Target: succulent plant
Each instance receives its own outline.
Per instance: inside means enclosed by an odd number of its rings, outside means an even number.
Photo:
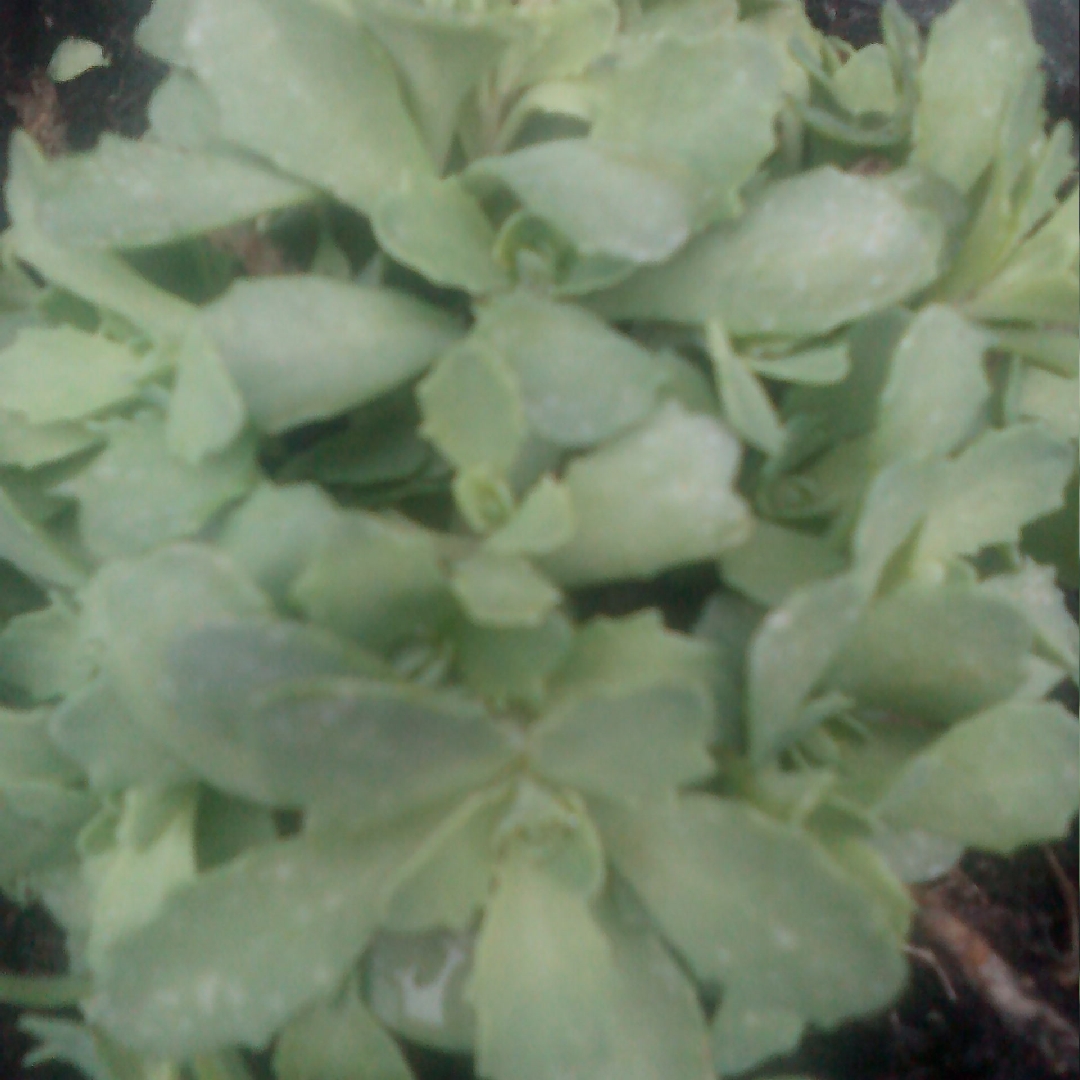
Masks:
[[[960,0],[923,41],[895,2],[884,7],[883,42],[856,51],[813,30],[799,4],[770,0],[461,0],[155,0],[138,41],[170,65],[139,141],[105,135],[92,151],[50,158],[23,132],[11,142],[0,317],[0,887],[44,902],[66,931],[72,971],[61,979],[0,977],[0,997],[82,1017],[29,1016],[39,1059],[66,1058],[96,1080],[245,1077],[249,1050],[266,1050],[278,1080],[399,1080],[411,1074],[394,1036],[474,1056],[478,1075],[496,1080],[699,1080],[743,1071],[796,1045],[803,1031],[886,1007],[905,983],[911,883],[942,872],[969,846],[1002,852],[1064,832],[1077,806],[1078,724],[1048,693],[1077,674],[1077,632],[1057,585],[1076,582],[1078,203],[1068,125],[1045,132],[1039,56],[1021,0]],[[662,585],[634,586],[629,613],[597,612],[589,593],[703,564],[717,570],[692,627],[665,624]]]

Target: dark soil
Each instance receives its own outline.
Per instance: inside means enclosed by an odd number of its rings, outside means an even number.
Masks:
[[[1066,842],[1026,850],[1009,859],[970,854],[954,872],[919,895],[927,916],[918,923],[911,944],[912,972],[908,991],[886,1015],[806,1038],[797,1056],[755,1074],[786,1070],[830,1080],[1080,1080],[1077,1058],[1078,1002],[1078,842],[1076,825]],[[90,146],[103,129],[136,136],[144,129],[146,100],[163,73],[162,66],[135,50],[130,37],[149,0],[0,0],[0,184],[6,171],[6,141],[16,123],[35,125],[40,133],[74,149]],[[1042,44],[1047,50],[1050,114],[1078,122],[1078,0],[1029,0]],[[0,899],[0,971],[48,973],[64,970],[63,938],[40,909],[22,910]],[[817,26],[859,45],[877,38],[881,0],[805,0]],[[112,63],[53,89],[42,73],[58,43],[67,36],[88,37],[104,46]],[[0,1008],[0,1080],[75,1080],[72,1071],[50,1066],[25,1074],[18,1064],[30,1045],[16,1028],[16,1010]],[[691,573],[665,583],[673,625],[688,622],[705,584]],[[465,1062],[408,1048],[421,1080],[465,1080],[472,1074]],[[625,594],[599,590],[580,599],[585,609],[617,611],[646,603],[635,589]],[[903,6],[924,25],[951,0],[903,0]],[[943,925],[954,933],[949,944],[941,933]]]

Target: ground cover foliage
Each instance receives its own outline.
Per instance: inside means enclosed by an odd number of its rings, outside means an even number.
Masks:
[[[1076,196],[1066,127],[1045,134],[1037,50],[1020,4],[958,5],[925,46],[897,8],[886,8],[884,44],[854,54],[814,33],[797,5],[663,6],[634,13],[599,4],[474,12],[281,2],[157,4],[139,40],[174,68],[151,102],[148,139],[104,138],[89,155],[50,158],[26,135],[13,141],[5,245],[8,346],[0,355],[5,580],[4,876],[13,895],[42,897],[69,933],[70,979],[8,987],[40,1004],[79,1002],[86,1020],[27,1020],[45,1055],[75,1060],[94,1075],[233,1074],[247,1067],[233,1048],[271,1045],[278,1076],[408,1075],[390,1031],[438,1048],[475,1053],[479,1073],[496,1077],[703,1076],[740,1071],[795,1044],[803,1030],[886,1006],[904,983],[910,882],[941,873],[967,845],[1000,852],[1062,833],[1076,807],[1076,722],[1043,695],[1076,671],[1076,635],[1053,581],[1075,582]],[[688,634],[667,630],[655,610],[588,618],[587,591],[700,563],[718,564],[722,583]]]

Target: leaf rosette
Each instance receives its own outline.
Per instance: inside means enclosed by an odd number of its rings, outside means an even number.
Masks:
[[[1047,695],[1078,670],[1078,635],[1058,587],[1076,581],[1077,198],[1066,129],[1045,130],[1039,57],[1021,0],[960,0],[923,41],[896,4],[885,5],[882,44],[855,51],[817,35],[796,4],[588,0],[525,4],[333,0],[157,0],[139,30],[140,45],[169,64],[142,140],[104,136],[93,150],[49,159],[24,132],[14,136],[0,267],[0,887],[43,900],[67,932],[72,972],[59,981],[0,980],[0,996],[41,1006],[78,1005],[82,1019],[27,1018],[40,1059],[71,1060],[96,1080],[247,1075],[246,1051],[266,1049],[277,1080],[410,1076],[398,1038],[469,1054],[491,1080],[697,1080],[744,1071],[795,1046],[804,1031],[885,1007],[904,983],[910,893],[972,846],[1000,852],[1063,833],[1077,807],[1077,723]],[[684,569],[706,566],[713,582],[677,625],[671,591]]]

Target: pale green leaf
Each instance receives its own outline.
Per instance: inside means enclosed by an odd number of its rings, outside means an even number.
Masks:
[[[332,416],[370,400],[420,374],[460,333],[451,317],[422,302],[389,289],[359,286],[314,275],[240,280],[225,295],[200,311],[200,325],[217,347],[257,426],[274,433],[310,420]]]
[[[507,471],[517,458],[528,432],[525,408],[519,378],[501,354],[470,338],[444,355],[417,387],[417,395],[423,418],[420,431],[458,469],[484,465]]]
[[[41,425],[32,424],[21,414],[0,409],[0,464],[17,466],[26,469],[31,469],[67,458],[98,445],[103,439],[102,435],[81,422],[63,422]]]
[[[15,616],[0,632],[0,680],[22,688],[36,701],[43,701],[67,695],[89,680],[94,672],[94,659],[82,635],[78,615],[67,603],[54,599],[51,606]]]
[[[131,248],[162,244],[312,199],[313,190],[242,157],[220,150],[210,153],[158,145],[148,140],[133,140],[105,133],[91,151],[50,160],[37,186],[38,220],[45,234],[58,243],[72,246]]]
[[[470,994],[477,1011],[477,1065],[481,1073],[513,1080],[546,1080],[557,1069],[558,1075],[593,1080],[705,1080],[712,1075],[703,1019],[689,983],[643,924],[596,917],[585,898],[567,889],[549,871],[518,853],[504,861],[499,886],[490,904],[478,939]]]
[[[1018,374],[1019,384],[1015,402],[1015,410],[1019,417],[1043,422],[1051,432],[1063,441],[1077,438],[1080,433],[1080,383],[1076,377],[1066,378],[1027,364]]]
[[[741,1073],[769,1058],[792,1051],[799,1044],[805,1025],[805,1019],[797,1013],[782,1009],[772,1009],[764,1006],[746,1007],[725,995],[721,1008],[717,1010],[711,1026],[711,1040],[714,1063],[721,1076],[730,1073]]]
[[[575,530],[572,502],[566,486],[546,474],[528,493],[503,526],[487,538],[484,545],[490,551],[505,555],[544,555],[560,547],[571,539]]]
[[[414,180],[407,186],[386,193],[376,202],[372,218],[373,229],[381,247],[398,261],[413,268],[430,280],[442,286],[464,289],[475,295],[496,291],[509,285],[507,277],[493,259],[495,232],[479,206],[453,177],[442,181],[423,177]]]
[[[100,676],[66,698],[54,711],[49,722],[49,735],[58,748],[84,770],[92,788],[104,792],[114,792],[140,784],[165,786],[184,782],[193,778],[190,768],[149,729],[130,715],[109,676]]]
[[[312,621],[378,649],[392,648],[419,637],[436,635],[452,616],[456,606],[432,535],[401,520],[358,512],[341,515],[315,549],[289,591],[290,600]]]
[[[1035,632],[1040,645],[1075,678],[1080,674],[1080,630],[1067,609],[1063,593],[1057,586],[1054,568],[1025,559],[1016,573],[994,575],[982,583],[982,591],[1009,600],[1027,617]]]
[[[909,207],[882,181],[823,168],[765,186],[749,203],[746,213],[734,223],[720,225],[696,238],[664,266],[639,270],[627,283],[597,297],[595,307],[611,318],[657,318],[694,323],[718,317],[732,335],[777,334],[798,336],[824,333],[842,324],[897,303],[928,285],[938,274],[944,227],[938,219]]]
[[[180,65],[191,68],[213,95],[219,109],[222,135],[239,146],[264,156],[286,171],[324,188],[362,212],[369,212],[378,196],[411,174],[430,175],[433,167],[401,97],[395,71],[385,52],[367,29],[319,4],[295,4],[286,0],[196,0],[189,6],[179,38]]]
[[[902,457],[924,458],[947,454],[972,433],[990,397],[990,388],[983,366],[983,355],[989,343],[988,335],[947,306],[930,305],[918,313],[897,346],[880,401],[879,425],[874,435],[875,450],[882,463]]]
[[[474,933],[435,929],[421,934],[404,934],[381,932],[375,936],[369,949],[365,969],[366,994],[372,1010],[391,1030],[422,1044],[453,1052],[472,1052],[476,1016],[464,992],[471,969]]]
[[[159,143],[184,149],[199,149],[215,141],[219,133],[220,121],[213,96],[191,73],[180,68],[173,68],[150,97],[147,109],[150,136]],[[154,5],[155,13],[164,5]],[[142,27],[150,21],[148,16]]]
[[[91,303],[120,315],[156,340],[162,337],[182,337],[194,315],[194,309],[187,303],[152,284],[118,255],[103,251],[74,249],[58,245],[44,234],[37,220],[37,191],[41,170],[47,167],[41,151],[27,132],[17,130],[13,135],[9,156],[9,172],[4,199],[13,226],[8,238],[13,250],[54,285],[68,290]]]
[[[481,159],[470,166],[465,179],[483,191],[498,185],[509,189],[529,212],[547,221],[583,256],[604,255],[640,263],[660,261],[678,249],[690,235],[692,209],[681,187],[658,169],[612,149],[581,138],[544,142],[506,154]]]
[[[782,527],[765,520],[758,520],[747,542],[722,554],[720,565],[725,582],[756,602],[768,606],[780,605],[794,590],[839,573],[844,569],[845,561],[834,545],[826,538]]]
[[[672,37],[653,38],[650,48],[627,52],[604,88],[606,92],[591,131],[591,141],[621,149],[682,179],[696,222],[735,215],[742,208],[738,193],[775,146],[774,122],[781,105],[781,68],[779,52],[765,34],[733,25],[703,40],[690,41]]]
[[[855,117],[875,113],[885,116],[891,116],[899,102],[892,64],[886,47],[881,44],[871,44],[857,50],[832,76],[829,86],[834,99]]]
[[[750,753],[758,762],[768,758],[801,733],[799,727],[804,707],[835,657],[853,633],[866,600],[860,582],[851,575],[841,575],[800,588],[766,616],[755,633],[747,654],[746,708]]]
[[[1022,0],[961,0],[933,22],[919,80],[919,103],[915,117],[914,157],[963,190],[970,189],[994,156],[999,128],[1010,98],[1039,63],[1040,51],[1033,38],[1028,13]]]
[[[755,357],[751,355],[744,357],[748,366],[760,376],[776,381],[797,383],[809,385],[829,385],[841,382],[846,378],[851,368],[851,359],[848,342],[843,341],[833,344],[807,348],[785,355],[774,357]]]
[[[927,560],[946,559],[955,554],[974,554],[988,545],[1015,542],[1023,525],[1060,507],[1064,501],[1064,489],[1073,471],[1075,454],[1068,444],[1052,437],[1038,424],[1022,424],[987,432],[940,471],[918,547],[918,558]]]
[[[900,717],[942,724],[1009,697],[1020,685],[1023,677],[1023,661],[1032,644],[1032,632],[1024,616],[1009,603],[974,588],[957,585],[908,584],[872,604],[837,660],[828,683],[855,698],[861,705],[888,710]]]
[[[690,636],[666,629],[661,614],[655,609],[645,609],[619,619],[598,617],[577,628],[570,654],[556,674],[555,692],[560,696],[592,695],[606,691],[621,693],[629,687],[662,684],[678,686],[708,686],[717,660],[712,646]]]
[[[377,923],[397,870],[431,825],[427,818],[370,834],[314,833],[255,848],[227,866],[200,874],[191,885],[171,895],[153,921],[112,946],[96,973],[94,992],[85,1004],[87,1015],[128,1046],[161,1057],[184,1058],[231,1043],[259,1048],[297,1010],[329,992],[359,955]]]
[[[80,769],[59,752],[50,739],[48,727],[48,711],[43,709],[33,710],[13,710],[0,706],[0,787],[28,782],[75,786],[82,780]]]
[[[208,630],[185,638],[175,649],[170,674],[182,684],[198,674],[203,681],[178,702],[182,725],[176,740],[204,773],[219,775],[219,786],[259,801],[286,806],[315,807],[353,819],[384,817],[463,792],[492,778],[516,752],[509,732],[496,725],[482,708],[452,696],[371,678],[322,676],[285,681],[274,672],[259,671],[243,682],[230,680],[230,661],[237,651],[221,641],[225,635]]]
[[[749,511],[743,499],[732,489],[741,454],[737,440],[711,416],[689,414],[674,402],[666,402],[645,425],[570,463],[564,481],[572,498],[577,529],[571,542],[540,562],[556,580],[569,585],[650,576],[677,565],[712,558],[745,539],[749,529]]]
[[[447,815],[402,869],[399,885],[390,900],[384,922],[386,928],[407,933],[438,927],[466,931],[486,901],[495,871],[495,831],[507,810],[509,789],[503,783],[471,793]]]
[[[82,563],[32,520],[2,486],[0,486],[0,559],[9,563],[26,576],[44,584],[72,587],[80,584],[87,578],[87,572]]]
[[[865,581],[868,593],[874,591],[888,563],[907,541],[926,513],[936,475],[933,463],[914,461],[905,458],[878,471],[866,492],[851,542],[856,573]]]
[[[716,767],[706,748],[714,736],[715,726],[711,699],[701,686],[662,684],[617,691],[594,690],[591,694],[565,698],[530,730],[530,757],[534,770],[555,782],[589,793],[635,803],[660,799],[674,789],[709,776]]]
[[[0,407],[19,413],[34,424],[82,419],[132,400],[139,393],[139,384],[153,372],[137,360],[130,350],[101,336],[62,326],[54,328],[29,328],[21,330],[13,343],[0,351]]]
[[[535,709],[546,696],[548,683],[569,652],[575,632],[566,616],[556,608],[537,628],[500,629],[480,627],[464,618],[454,633],[455,659],[460,676],[473,692],[490,701],[498,708],[505,708],[509,702]]]
[[[179,788],[133,787],[121,796],[114,846],[103,853],[92,856],[86,863],[91,895],[91,929],[85,948],[86,963],[95,970],[111,947],[154,919],[170,895],[191,882],[196,873],[194,833],[197,798],[195,785]],[[148,822],[154,823],[151,830],[144,828]]]
[[[538,628],[560,602],[561,592],[524,557],[481,550],[456,565],[449,584],[469,618],[480,626],[508,628]]]
[[[140,1068],[131,1055],[124,1051],[100,1032],[83,1023],[38,1015],[27,1014],[19,1019],[19,1029],[38,1040],[37,1046],[22,1060],[26,1068],[49,1062],[59,1062],[74,1066],[90,1080],[137,1080]]]
[[[112,561],[96,574],[83,593],[87,637],[100,647],[103,671],[110,676],[120,700],[133,720],[150,728],[155,735],[165,737],[176,721],[169,702],[174,690],[168,684],[166,662],[168,648],[179,635],[208,621],[224,618],[258,618],[268,614],[268,600],[226,557],[203,545],[180,544],[160,549],[140,559]]]
[[[394,60],[407,90],[407,99],[423,133],[433,161],[441,165],[447,158],[463,104],[491,71],[506,48],[511,34],[500,9],[489,14],[480,8],[468,11],[430,5],[397,4],[386,0],[361,0],[354,8]]]
[[[1020,246],[995,277],[965,306],[965,310],[977,317],[993,320],[1074,323],[1080,295],[1078,277],[1080,257],[1080,189],[1074,187],[1070,195],[1041,227]]]
[[[342,992],[319,1002],[288,1022],[281,1031],[275,1043],[272,1062],[275,1080],[412,1080],[413,1075],[399,1047],[366,1008],[351,981]]]
[[[607,802],[593,809],[615,867],[628,878],[662,933],[682,953],[700,979],[720,982],[726,994],[741,1007],[785,1011],[820,1025],[832,1025],[847,1016],[882,1007],[899,991],[906,974],[906,962],[883,910],[866,890],[848,878],[805,833],[779,824],[736,802],[693,794],[646,812]]]
[[[520,292],[493,300],[479,309],[475,338],[497,351],[519,380],[526,416],[535,433],[563,447],[587,447],[603,441],[643,419],[653,408],[664,378],[647,351],[577,306],[555,303],[528,292]]]
[[[254,443],[242,440],[224,453],[195,466],[170,455],[164,423],[149,412],[127,421],[109,423],[106,447],[85,469],[56,487],[58,493],[74,497],[79,503],[79,533],[88,550],[100,559],[142,554],[161,544],[195,535],[220,508],[246,492],[255,481]]]
[[[166,439],[170,451],[187,462],[197,464],[210,455],[220,453],[241,434],[246,419],[246,409],[239,392],[215,346],[194,326],[181,345],[176,360],[177,373],[170,400],[167,418]]]
[[[886,820],[900,827],[927,829],[970,845],[1004,853],[1034,842],[1054,839],[1064,834],[1077,808],[1078,775],[1077,764],[1080,742],[1076,720],[1061,705],[1049,703],[1006,704],[977,715],[956,726],[908,763],[879,806]]]
[[[291,585],[329,536],[338,519],[339,511],[332,499],[319,487],[309,484],[276,485],[263,483],[228,518],[219,537],[219,545],[245,573],[279,605],[285,606]]]
[[[714,320],[706,323],[706,336],[724,416],[730,425],[750,444],[769,455],[777,455],[783,446],[785,433],[775,406],[761,382],[743,358],[736,354],[722,324]]]

